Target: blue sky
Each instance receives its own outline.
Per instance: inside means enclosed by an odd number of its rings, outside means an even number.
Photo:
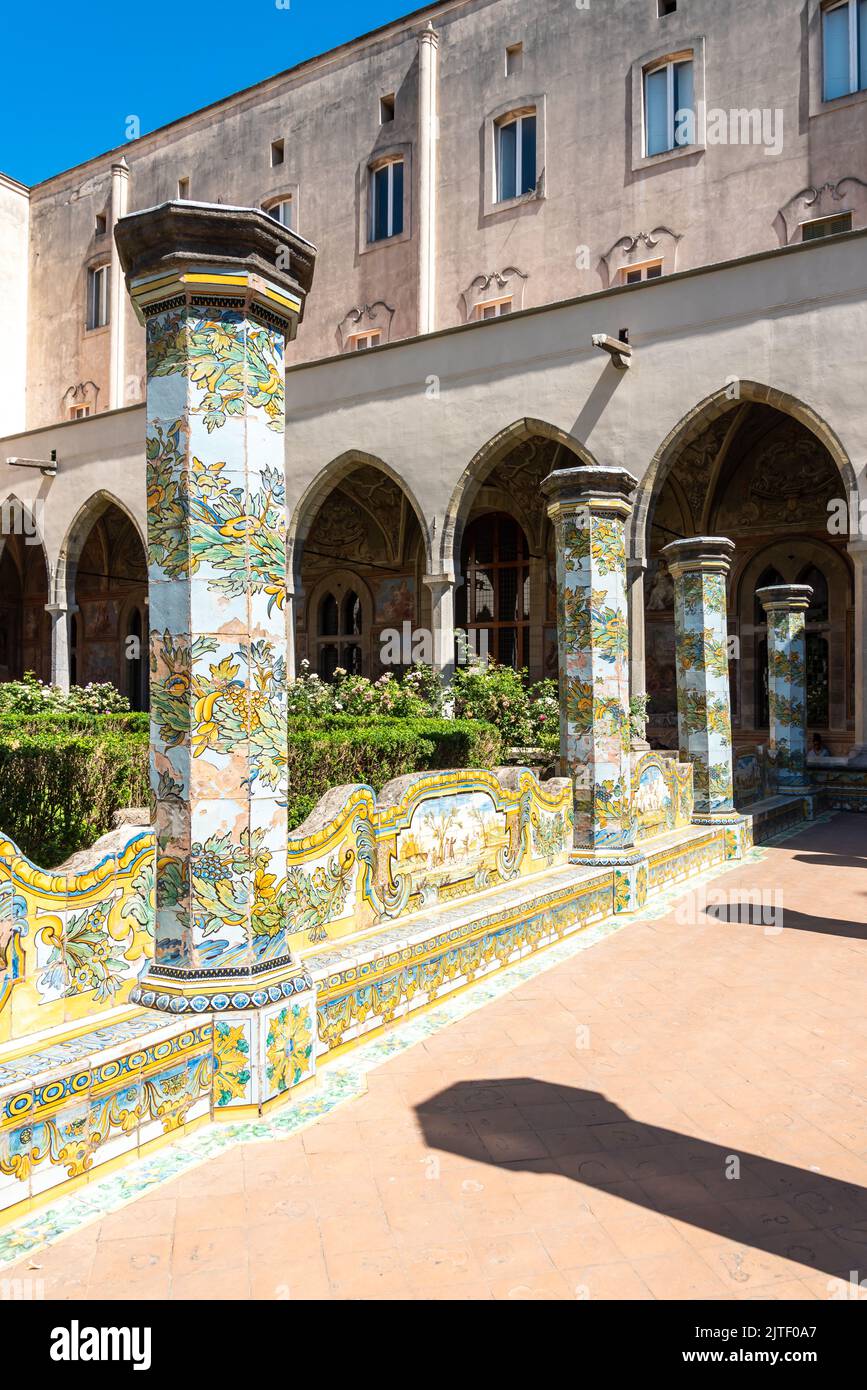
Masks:
[[[74,8],[49,0],[48,5],[7,4],[2,27],[4,70],[0,98],[0,170],[28,186],[125,142],[128,117],[138,116],[142,134],[423,6],[424,0],[232,0],[152,0],[125,6],[112,0],[93,0]]]

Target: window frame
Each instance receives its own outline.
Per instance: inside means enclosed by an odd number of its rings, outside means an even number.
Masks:
[[[288,193],[276,198],[269,199],[267,203],[262,205],[262,210],[282,227],[292,231],[297,231],[297,202],[292,194]],[[275,210],[287,206],[291,207],[291,219],[288,223],[279,217],[275,217]]]
[[[657,257],[647,260],[621,266],[619,270],[619,284],[623,286],[630,284],[636,284],[663,278],[665,274],[663,257]],[[641,272],[640,280],[631,282],[627,277],[636,271]],[[647,271],[658,268],[659,275],[648,276]]]
[[[110,287],[111,261],[103,260],[86,267],[85,333],[94,333],[102,331],[110,326],[111,310]],[[98,299],[98,304],[104,316],[100,317],[98,312],[93,312],[97,305],[94,287],[98,280],[102,287]]]
[[[694,143],[678,144],[676,139],[677,131],[677,115],[678,107],[675,100],[675,78],[677,68],[688,64],[692,67],[693,93],[693,109],[695,113],[694,80],[694,61],[692,56],[674,56],[656,64],[651,65],[644,70],[642,88],[643,110],[643,146],[645,158],[651,159],[677,151],[684,151],[694,148]],[[647,89],[648,79],[662,72],[666,73],[666,135],[667,143],[665,147],[652,153],[648,149],[648,142],[650,134]]]
[[[347,335],[345,351],[350,352],[368,351],[382,345],[382,328],[372,328]],[[368,339],[375,340],[367,342],[362,346],[362,341]]]
[[[809,118],[813,119],[844,108],[850,105],[867,101],[867,86],[860,87],[832,98],[826,98],[825,69],[825,37],[824,30],[825,16],[828,11],[840,7],[836,0],[808,0],[807,28],[809,79]]]
[[[496,125],[494,183],[494,201],[497,206],[518,202],[535,196],[539,178],[538,163],[538,117],[535,108],[520,110],[499,120]],[[514,186],[522,191],[507,196],[501,196],[504,173],[503,139],[504,132],[512,126],[516,127],[515,146]],[[524,124],[528,120],[532,120],[534,125],[534,176],[532,188],[523,188]]]
[[[485,166],[482,172],[482,217],[488,218],[510,213],[522,207],[532,209],[546,200],[548,178],[546,140],[547,116],[545,93],[528,94],[504,102],[485,116],[483,144]],[[502,201],[498,201],[499,183],[499,129],[511,122],[509,118],[532,115],[536,116],[536,191]]]
[[[396,242],[408,236],[407,197],[409,182],[408,160],[401,151],[380,158],[368,165],[366,234],[366,243],[369,248],[378,247]],[[385,236],[375,236],[376,220],[376,177],[384,171],[388,169],[387,204],[388,220],[387,224],[389,229]],[[402,167],[401,214],[401,227],[397,230],[393,229],[395,207],[394,196],[394,168],[399,163]]]
[[[862,64],[860,25],[861,0],[830,0],[822,6],[821,17],[822,79],[822,96],[824,102],[834,103],[847,97],[855,96],[862,92],[867,92],[867,58],[864,62],[865,70],[865,79],[862,86],[860,72]],[[825,39],[827,18],[833,11],[848,9],[849,88],[831,98],[827,94],[826,46]]]
[[[508,316],[514,312],[514,301],[512,293],[491,299],[477,302],[473,307],[470,322],[491,322],[498,318]],[[492,315],[486,315],[483,310],[495,308],[499,311]],[[508,309],[504,309],[502,305],[509,305]]]
[[[828,236],[837,235],[842,235],[853,230],[853,213],[847,209],[840,212],[816,218],[806,219],[800,222],[801,242],[805,243],[821,240]],[[807,237],[804,233],[807,227],[828,226],[832,223],[849,219],[849,226],[837,232],[824,232],[816,236]]]
[[[705,101],[706,63],[706,43],[703,34],[684,38],[675,49],[662,44],[634,61],[631,68],[631,86],[632,108],[631,140],[632,170],[637,171],[671,160],[701,158],[706,150],[704,129],[696,121],[695,142],[688,145],[675,145],[671,148],[652,155],[646,154],[645,80],[647,75],[668,65],[691,60],[693,67],[693,107],[697,114]]]

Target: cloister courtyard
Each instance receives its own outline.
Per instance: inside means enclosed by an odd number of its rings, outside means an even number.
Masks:
[[[225,1132],[209,1157],[195,1137],[180,1142],[165,1170],[131,1174],[124,1192],[110,1176],[96,1184],[77,1218],[61,1216],[55,1243],[39,1248],[50,1218],[36,1218],[0,1240],[2,1253],[33,1243],[3,1277],[38,1282],[49,1299],[487,1300],[822,1300],[866,1297],[850,1280],[863,1267],[867,1225],[867,1015],[863,969],[866,950],[867,854],[858,817],[842,813],[784,838],[728,872],[671,894],[665,907],[594,941],[516,968],[482,1001],[471,992],[432,1010],[381,1049],[374,1042],[334,1066],[317,1107],[263,1124],[255,1140]]]

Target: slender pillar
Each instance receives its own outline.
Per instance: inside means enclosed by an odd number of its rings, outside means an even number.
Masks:
[[[179,1014],[215,1012],[215,1105],[229,1109],[260,1105],[312,1070],[314,1029],[310,981],[289,948],[287,895],[286,550],[284,459],[284,343],[294,336],[313,273],[315,249],[262,212],[183,201],[133,214],[119,222],[115,236],[133,304],[147,331],[147,461],[151,695],[151,779],[157,843],[155,959],[132,997],[143,1005]],[[295,1048],[290,1068],[275,1059],[275,1050]]]
[[[423,582],[430,591],[431,599],[431,626],[434,649],[434,665],[445,685],[450,681],[455,667],[454,577],[446,574],[423,576]]]
[[[126,300],[117,245],[113,242],[109,284],[110,296],[110,344],[109,409],[116,409],[124,406],[125,352],[125,324]],[[124,158],[111,167],[111,221],[113,226],[127,213],[129,169]]]
[[[767,616],[768,641],[769,749],[778,785],[803,787],[805,781],[807,720],[806,695],[806,613],[813,590],[808,585],[777,585],[756,590]]]
[[[731,540],[719,537],[696,537],[670,543],[662,549],[675,584],[675,621],[677,652],[677,691],[680,758],[693,764],[695,811],[700,816],[730,813],[734,810],[728,650],[726,580],[735,546]]]
[[[556,535],[558,633],[560,682],[561,760],[575,788],[575,848],[607,852],[625,850],[635,843],[631,807],[629,696],[629,654],[625,530],[637,481],[627,470],[618,468],[580,467],[555,471],[541,484]]]
[[[854,661],[855,665],[854,680],[855,745],[850,758],[857,766],[867,766],[867,539],[859,538],[848,542],[848,553],[853,563],[855,600],[854,625]]]
[[[49,603],[45,607],[51,618],[50,651],[51,668],[50,683],[63,691],[68,691],[70,687],[70,644],[69,619],[71,614],[78,611],[77,607],[71,608],[63,603]]]
[[[418,333],[423,334],[432,332],[436,325],[436,177],[438,134],[437,97],[438,35],[430,23],[419,39],[419,252],[418,293]]]
[[[630,695],[644,694],[646,690],[646,671],[645,600],[644,577],[647,567],[647,561],[643,557],[630,559],[627,563],[627,575],[629,610],[630,656]]]

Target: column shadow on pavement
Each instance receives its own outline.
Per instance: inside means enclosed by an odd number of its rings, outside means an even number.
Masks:
[[[525,1077],[458,1082],[415,1107],[430,1149],[508,1169],[572,1178],[587,1190],[587,1203],[592,1211],[594,1190],[619,1194],[639,1208],[658,1213],[846,1282],[867,1277],[867,1191],[857,1185],[800,1167],[642,1122],[597,1092]],[[740,1177],[730,1178],[733,1157],[739,1160]]]

